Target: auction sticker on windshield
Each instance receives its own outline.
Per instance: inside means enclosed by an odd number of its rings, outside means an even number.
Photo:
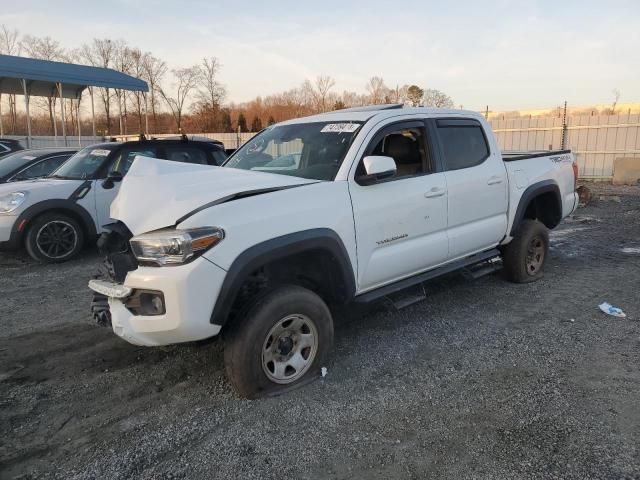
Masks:
[[[351,133],[357,130],[360,125],[356,123],[334,123],[325,125],[322,129],[320,133],[341,133],[345,132],[347,133]]]
[[[104,149],[95,149],[90,152],[90,154],[93,156],[107,156],[111,153],[110,150]]]

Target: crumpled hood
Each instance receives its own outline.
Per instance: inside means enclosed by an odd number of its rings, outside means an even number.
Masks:
[[[178,220],[197,209],[213,202],[229,201],[248,192],[281,188],[291,186],[309,184],[317,181],[289,176],[229,168],[184,163],[137,156],[132,166],[123,180],[118,194],[111,205],[110,217],[125,223],[131,232],[135,235],[166,227],[175,225]]]

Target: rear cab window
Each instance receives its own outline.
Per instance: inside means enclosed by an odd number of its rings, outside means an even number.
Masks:
[[[480,123],[475,120],[469,119],[440,119],[436,121],[436,126],[444,158],[444,162],[445,170],[458,170],[473,167],[481,164],[489,157],[490,152],[487,140],[483,129]]]

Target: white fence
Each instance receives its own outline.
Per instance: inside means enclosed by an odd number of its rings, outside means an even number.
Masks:
[[[640,163],[640,115],[626,115],[572,116],[568,117],[564,128],[561,117],[530,117],[504,120],[496,119],[489,120],[502,150],[538,150],[559,149],[563,147],[563,130],[565,135],[564,146],[575,153],[578,161],[580,177],[586,179],[612,179],[616,158],[636,158]],[[255,133],[202,133],[190,135],[188,137],[204,137],[221,141],[228,148],[237,148],[252,137]],[[62,137],[44,136],[32,137],[33,148],[64,146]],[[67,146],[85,146],[108,140],[103,137],[83,136],[79,138],[67,136]],[[119,141],[138,139],[137,134],[127,136],[114,136]],[[6,136],[20,141],[26,147],[26,136]],[[151,135],[157,138],[176,136],[176,134]]]
[[[79,137],[75,136],[68,136],[67,139],[66,146],[62,136],[32,136],[31,141],[31,148],[65,147],[63,146],[74,147],[82,147],[105,141],[105,137],[83,136]],[[25,136],[4,135],[2,138],[14,139],[19,141],[27,149],[27,137]]]
[[[571,149],[576,156],[578,162],[580,177],[584,179],[612,179],[616,158],[636,158],[640,163],[640,115],[624,115],[574,116],[567,117],[565,133],[565,148]],[[495,119],[489,120],[502,150],[542,150],[562,148],[563,126],[561,117],[530,117],[524,118],[501,120]]]

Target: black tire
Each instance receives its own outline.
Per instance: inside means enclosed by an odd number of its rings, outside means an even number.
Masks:
[[[318,295],[307,289],[297,286],[282,286],[261,297],[233,322],[225,337],[224,359],[227,375],[232,385],[239,395],[251,399],[266,396],[277,395],[304,384],[319,376],[321,367],[333,345],[333,320],[328,307]],[[306,366],[298,370],[287,365],[286,354],[301,355],[304,361],[305,350],[307,353]],[[307,325],[307,330],[301,329],[299,335],[292,333],[287,337],[287,330],[277,330],[285,326],[290,318],[294,319],[290,325],[293,330],[293,322],[305,324],[308,319],[314,326]],[[313,336],[314,332],[317,339],[316,347],[307,347],[299,352],[295,350],[308,342],[309,335]],[[289,375],[286,379],[274,380],[280,374]],[[276,370],[276,363],[280,368],[284,363],[287,368]],[[276,362],[267,360],[273,355]],[[306,339],[302,342],[302,333]],[[315,332],[309,329],[315,327]],[[292,350],[285,350],[290,346]],[[291,373],[290,367],[295,373]]]
[[[522,221],[513,239],[503,250],[503,261],[505,273],[508,280],[517,283],[527,283],[536,281],[543,277],[544,273],[544,266],[548,257],[549,243],[548,230],[542,223],[536,220],[527,219]]]
[[[66,215],[58,213],[45,213],[32,220],[26,233],[25,246],[28,253],[33,259],[43,263],[60,263],[71,259],[78,255],[84,245],[84,233],[80,224],[74,219]]]

